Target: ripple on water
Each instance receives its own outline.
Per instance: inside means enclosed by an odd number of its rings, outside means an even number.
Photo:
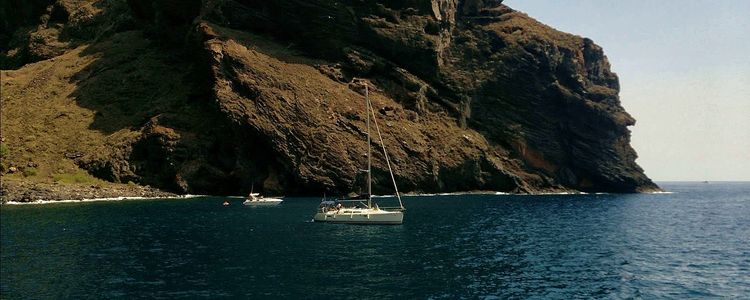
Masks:
[[[222,207],[223,198],[200,198],[171,201],[94,202],[2,207],[0,293],[6,298],[86,298],[91,295],[126,298],[259,298],[319,298],[337,295],[354,298],[417,298],[440,299],[473,298],[740,298],[750,294],[750,202],[750,185],[667,185],[677,193],[625,195],[607,194],[527,196],[497,195],[459,195],[404,198],[408,209],[403,226],[346,226],[308,222],[320,199],[288,199],[279,207],[266,209],[243,207],[240,199],[228,199],[233,205]]]

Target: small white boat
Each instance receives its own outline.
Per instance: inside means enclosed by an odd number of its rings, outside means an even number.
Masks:
[[[243,203],[245,205],[277,205],[283,202],[283,200],[279,198],[267,197],[260,196],[260,194],[258,193],[250,193],[247,198]]]
[[[356,199],[350,199],[334,201],[326,201],[324,198],[319,207],[319,211],[314,215],[313,221],[318,222],[356,224],[402,224],[405,210],[399,194],[398,189],[385,146],[369,97],[369,88],[365,82],[365,93],[367,137],[367,194],[361,196]],[[399,203],[399,207],[386,208],[382,209],[372,201],[372,164],[370,126],[371,117],[375,126],[389,172],[394,186],[395,194]],[[355,203],[353,207],[345,207],[344,203],[348,204]]]

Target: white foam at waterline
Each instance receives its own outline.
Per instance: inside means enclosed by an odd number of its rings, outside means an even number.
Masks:
[[[607,195],[612,193],[602,192],[590,193],[574,191],[564,192],[554,192],[532,193],[519,193],[499,192],[485,191],[483,192],[465,192],[443,193],[437,193],[415,194],[402,194],[402,196],[412,197],[431,196],[449,196],[472,195],[490,195],[513,196],[543,196],[566,195]]]
[[[406,194],[401,194],[402,197],[418,197],[441,196],[451,196],[474,195],[519,195],[505,192],[483,191],[470,191],[468,192],[462,192],[440,193],[430,193],[416,194],[412,193]],[[389,197],[395,197],[395,195],[390,195]]]
[[[531,193],[503,193],[499,192],[496,195],[520,196],[545,196],[566,195],[580,195],[601,194],[609,194],[607,193],[597,193],[575,192],[553,192]]]
[[[453,196],[479,194],[492,194],[492,192],[454,192],[450,193],[426,193],[422,194],[418,193],[401,194],[402,197],[417,197],[438,196]],[[386,197],[395,197],[395,195],[390,195],[388,196],[383,196]]]
[[[207,195],[197,195],[188,194],[184,195],[180,195],[165,197],[144,197],[140,196],[126,197],[96,198],[86,198],[78,200],[74,199],[58,200],[37,200],[28,202],[24,202],[10,201],[4,204],[11,205],[40,205],[44,204],[65,203],[75,203],[92,202],[115,201],[139,200],[152,199],[185,199],[201,197],[207,197]]]

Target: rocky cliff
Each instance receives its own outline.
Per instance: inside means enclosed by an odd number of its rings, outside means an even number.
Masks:
[[[590,40],[555,30],[495,0],[266,1],[262,0],[43,0],[4,2],[0,8],[2,58],[2,136],[7,149],[2,161],[3,173],[34,165],[36,178],[51,180],[80,169],[110,182],[132,182],[181,192],[231,194],[246,193],[252,185],[265,192],[292,195],[351,192],[363,187],[365,117],[362,82],[367,82],[384,141],[374,140],[373,147],[388,147],[398,184],[403,191],[437,192],[488,190],[512,192],[594,191],[632,192],[658,189],[635,163],[636,154],[629,144],[629,127],[636,121],[620,106],[618,81],[600,47]],[[389,193],[390,179],[383,157],[377,151],[374,160],[375,193]]]

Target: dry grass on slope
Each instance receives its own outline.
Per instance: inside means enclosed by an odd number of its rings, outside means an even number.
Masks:
[[[551,42],[557,45],[571,49],[577,49],[583,47],[583,38],[577,35],[572,34],[560,31],[542,23],[522,12],[509,10],[508,12],[502,14],[499,18],[498,22],[492,22],[486,25],[484,29],[496,32],[499,36],[504,36],[506,41],[514,41],[519,44],[528,44],[531,42]]]
[[[5,153],[1,162],[6,173],[13,166],[26,176],[26,180],[72,182],[98,182],[75,165],[74,159],[87,154],[106,151],[106,145],[131,140],[138,136],[140,127],[152,116],[162,111],[173,109],[186,97],[181,81],[183,70],[169,65],[169,56],[149,47],[149,42],[136,32],[124,32],[98,44],[82,46],[57,57],[27,65],[20,69],[11,71],[2,71],[2,117],[1,128]],[[22,176],[17,173],[9,176]]]

